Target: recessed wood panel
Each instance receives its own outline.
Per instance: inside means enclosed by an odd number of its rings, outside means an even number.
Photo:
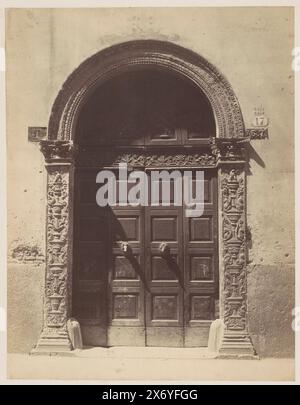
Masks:
[[[213,311],[213,302],[212,297],[208,296],[191,295],[191,320],[207,320],[212,319]]]
[[[202,188],[203,186],[203,193],[204,203],[209,203],[212,201],[211,188],[210,180],[206,179],[204,179],[204,181],[197,180],[193,180],[193,181],[192,189],[193,193],[194,198],[197,194],[196,193],[196,187],[199,191],[201,186]]]
[[[116,319],[133,319],[138,318],[138,295],[120,294],[114,294],[113,297],[113,318]]]
[[[152,217],[151,226],[152,241],[176,241],[177,239],[177,217]]]
[[[160,140],[162,144],[163,144],[165,140],[169,141],[178,139],[178,136],[173,129],[173,131],[165,131],[161,130],[161,131],[158,130],[156,134],[152,134],[148,136],[149,141],[151,144],[151,141],[155,141],[159,143]]]
[[[141,189],[146,186],[145,184],[141,184],[141,185],[134,180],[135,181],[129,181],[129,180],[125,182],[125,181],[117,179],[116,182],[116,204],[122,206],[128,204],[128,197],[131,189],[137,186],[137,183]],[[121,198],[120,191],[121,190],[122,190],[126,193],[124,194],[126,195],[122,196],[122,200],[125,198],[125,201],[126,202],[122,201],[120,203],[120,196]],[[136,198],[140,198],[139,194]]]
[[[191,275],[190,280],[192,281],[211,280],[212,278],[212,258],[210,257],[198,256],[193,255],[190,257],[190,261]]]
[[[80,234],[80,240],[83,241],[103,241],[107,239],[108,231],[108,227],[107,222],[103,219],[105,218],[81,218],[80,221],[80,226],[79,230]]]
[[[119,217],[114,221],[113,228],[113,232],[114,238],[115,240],[132,241],[138,241],[140,236],[140,221],[139,217],[133,217],[127,216],[129,217]]]
[[[155,295],[153,296],[152,297],[152,319],[155,320],[176,320],[178,317],[178,300],[177,295],[170,295],[166,296],[160,295]]]
[[[172,270],[172,267],[173,263],[169,262],[165,259],[159,256],[152,256],[152,280],[176,280],[175,269]]]
[[[137,275],[132,265],[132,262],[127,258],[123,256],[115,256],[113,266],[114,264],[114,278],[119,280],[126,279],[137,279]],[[139,261],[139,257],[135,256],[134,256],[137,261],[138,263]]]
[[[84,280],[101,280],[105,279],[106,275],[105,271],[106,271],[107,260],[106,249],[105,245],[101,243],[85,242],[81,244],[80,242],[78,256],[79,254],[78,267],[78,271],[79,279]]]
[[[184,201],[187,203],[195,202],[193,201],[196,200],[199,202],[202,201],[197,197],[199,196],[203,197],[204,201],[202,202],[206,203],[210,201],[210,192],[209,181],[207,180],[203,180],[205,181],[193,179],[192,180],[185,183],[184,184],[185,188],[187,186],[191,195],[192,196],[189,197],[193,199],[190,201]]]
[[[101,304],[104,302],[103,297],[103,292],[101,291],[94,292],[90,291],[84,292],[77,292],[74,298],[73,308],[74,310],[74,315],[79,319],[95,319],[100,318],[100,314]]]
[[[211,217],[207,217],[201,216],[203,217],[195,218],[190,218],[189,220],[189,224],[190,240],[193,241],[211,241],[212,239],[212,219]]]
[[[152,202],[157,204],[157,199],[159,203],[159,205],[161,205],[165,204],[165,206],[173,206],[174,202],[175,191],[177,192],[173,179],[169,180],[171,181],[165,180],[166,181],[158,180],[151,180],[151,193],[150,195],[153,201],[154,198],[153,196],[155,192],[155,195],[158,197]],[[180,188],[181,196],[182,197],[182,183],[176,186]],[[182,198],[181,198],[179,202],[181,203],[182,202]],[[150,202],[152,203],[151,199]],[[149,180],[150,182],[150,177]]]

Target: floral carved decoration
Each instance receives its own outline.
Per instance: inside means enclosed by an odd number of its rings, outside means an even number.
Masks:
[[[68,238],[68,202],[69,194],[68,190],[69,184],[68,178],[69,174],[65,171],[56,169],[55,170],[49,169],[48,190],[47,209],[48,207],[47,248],[47,263],[46,286],[46,321],[48,327],[65,327],[67,316],[66,310],[67,306],[67,260]]]
[[[245,229],[245,194],[244,173],[242,170],[230,168],[222,168],[221,192],[222,194],[222,232],[223,248],[224,272],[224,321],[228,330],[244,330],[246,326],[246,252]]]

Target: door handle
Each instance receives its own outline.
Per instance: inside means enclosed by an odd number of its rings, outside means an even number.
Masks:
[[[159,250],[162,258],[165,259],[167,265],[170,270],[175,273],[176,277],[177,277],[179,282],[183,289],[184,289],[184,285],[182,277],[182,274],[178,266],[177,262],[171,254],[170,246],[165,242],[162,242],[159,246]]]
[[[170,253],[170,249],[169,245],[165,242],[162,242],[159,247],[159,251],[160,251],[162,257],[166,259],[170,259],[171,255]]]
[[[121,242],[121,249],[125,257],[128,257],[126,258],[132,257],[132,249],[128,242]]]
[[[121,250],[126,258],[128,259],[136,273],[144,284],[146,290],[148,291],[147,281],[145,275],[141,269],[140,264],[133,253],[132,247],[130,246],[128,242],[126,242],[122,241],[121,243],[120,241],[120,246]]]

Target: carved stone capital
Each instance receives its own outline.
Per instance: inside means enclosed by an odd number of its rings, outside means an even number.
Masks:
[[[76,148],[72,141],[49,140],[42,140],[40,143],[40,148],[45,158],[46,162],[73,161],[74,155],[76,151]]]
[[[242,162],[246,160],[246,147],[249,142],[249,138],[233,138],[229,139],[213,138],[210,140],[212,152],[218,160],[218,163],[237,162]]]

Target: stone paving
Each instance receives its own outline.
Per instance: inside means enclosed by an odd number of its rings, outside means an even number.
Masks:
[[[294,381],[294,359],[267,359],[251,360],[215,359],[212,354],[203,349],[199,349],[124,347],[115,347],[110,349],[98,348],[92,348],[74,352],[70,355],[42,355],[8,354],[7,359],[7,375],[9,379],[37,379],[66,380],[70,379],[81,380],[101,380],[105,383],[118,380],[130,382],[135,381],[163,381],[182,382],[186,381],[198,383],[204,381]]]

